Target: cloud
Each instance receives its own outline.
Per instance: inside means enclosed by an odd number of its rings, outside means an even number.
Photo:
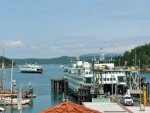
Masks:
[[[19,41],[5,40],[4,40],[0,41],[0,43],[1,47],[6,48],[16,48],[21,47],[25,45],[23,42]]]
[[[147,13],[132,13],[120,14],[116,14],[107,16],[104,18],[115,20],[132,20],[130,19],[137,20],[149,20],[150,18],[150,13],[149,12]]]
[[[130,35],[130,37],[126,37],[111,39],[108,41],[103,41],[104,44],[105,42],[104,48],[107,53],[122,53],[126,51],[131,51],[129,50],[133,49],[138,46],[144,45],[150,43],[150,38],[149,38],[150,36],[148,35],[146,36],[135,36],[131,37]]]

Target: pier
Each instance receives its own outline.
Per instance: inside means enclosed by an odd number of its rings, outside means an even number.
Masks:
[[[68,94],[68,80],[64,78],[59,78],[57,79],[51,79],[51,91],[54,92],[64,92],[67,96]]]
[[[89,87],[82,87],[78,89],[78,103],[81,104],[83,103],[81,102],[91,102],[91,98],[90,89]]]
[[[93,78],[98,75],[98,79],[102,80],[99,83],[96,78],[94,82],[93,80],[93,85],[87,86],[83,84],[82,84],[78,90],[79,91],[71,89],[68,86],[68,80],[65,78],[63,78],[51,79],[51,91],[54,92],[63,92],[67,97],[69,92],[70,94],[74,95],[77,99],[79,104],[82,104],[82,102],[91,102],[92,100],[92,98],[104,98],[108,97],[113,101],[118,101],[121,96],[125,95],[128,89],[130,90],[130,93],[134,101],[139,102],[139,103],[143,101],[143,97],[142,99],[143,93],[143,87],[147,88],[146,89],[146,99],[149,104],[150,100],[150,82],[145,79],[144,77],[140,76],[140,72],[137,68],[137,70],[133,69],[128,69],[124,68],[124,70],[116,68],[115,69],[110,71],[113,73],[119,73],[123,71],[124,71],[125,75],[126,82],[126,86],[124,85],[119,85],[119,82],[113,82],[112,80],[111,84],[103,84],[104,80],[103,79],[99,79],[106,75],[106,73],[109,73],[109,70],[105,69],[101,70],[96,69],[92,69],[93,74],[94,76]]]
[[[10,90],[3,90],[2,92],[1,90],[0,97],[12,97],[16,98],[17,96],[18,90],[13,90],[12,95]],[[26,90],[24,89],[22,89],[22,97],[25,98],[33,98],[36,96],[33,94],[34,90],[35,89],[31,88]]]

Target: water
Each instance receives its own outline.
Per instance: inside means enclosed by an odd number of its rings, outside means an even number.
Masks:
[[[13,71],[13,79],[17,80],[22,87],[24,89],[28,89],[28,83],[31,82],[34,89],[34,93],[36,96],[37,97],[33,99],[33,103],[30,105],[23,105],[22,113],[37,113],[43,110],[51,107],[62,102],[62,93],[52,93],[51,90],[51,79],[54,78],[62,78],[63,76],[63,69],[59,68],[59,65],[53,64],[55,65],[49,64],[51,65],[42,65],[44,68],[44,72],[43,74],[27,73],[21,73],[19,72],[19,68],[14,68]],[[8,106],[1,106],[6,109],[5,110],[4,113],[20,113],[20,112],[17,108],[17,106],[12,106],[14,107]],[[11,68],[7,68],[6,67],[5,72],[8,77],[9,80],[10,78],[11,72]],[[77,102],[76,98],[69,96],[69,100],[73,102]],[[20,87],[16,86],[15,88],[17,89]]]
[[[145,79],[148,81],[150,81],[150,72],[140,72],[140,75],[147,78]]]
[[[33,103],[30,105],[23,105],[22,113],[37,113],[43,110],[51,107],[62,102],[62,93],[52,93],[51,90],[51,81],[49,81],[53,78],[62,78],[63,76],[63,69],[59,68],[59,65],[53,64],[53,65],[51,64],[47,65],[42,65],[44,68],[44,72],[43,74],[25,73],[20,73],[18,68],[14,68],[13,71],[13,79],[17,80],[24,90],[28,88],[28,83],[31,82],[34,89],[34,93],[36,96],[37,97],[33,99]],[[14,107],[8,106],[3,106],[5,109],[6,110],[2,113],[21,113],[19,112],[21,111],[17,110],[17,106],[12,106]],[[147,81],[150,81],[150,72],[141,72],[141,76],[142,76],[146,77]],[[8,79],[10,79],[11,71],[10,67],[5,69],[6,74],[8,77]],[[76,98],[73,97],[69,95],[69,100],[76,103],[77,102]],[[16,90],[18,87],[19,86],[16,86]]]

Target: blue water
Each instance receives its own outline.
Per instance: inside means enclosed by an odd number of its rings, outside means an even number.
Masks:
[[[54,78],[62,78],[63,76],[63,69],[58,67],[60,66],[55,64],[54,65],[50,64],[51,65],[43,65],[44,69],[44,73],[43,74],[27,73],[21,73],[19,72],[19,68],[14,68],[13,71],[13,79],[17,80],[24,90],[29,88],[28,83],[31,82],[34,89],[34,93],[36,96],[36,98],[34,98],[32,104],[30,105],[23,105],[22,113],[36,113],[40,112],[40,111],[51,107],[57,104],[62,102],[62,93],[52,93],[51,90],[51,79]],[[5,110],[4,113],[21,113],[19,112],[21,111],[17,110],[17,106],[12,106],[14,107],[8,106],[1,106],[6,109]],[[11,73],[11,68],[7,68],[6,67],[5,72],[9,80]],[[76,98],[69,96],[69,100],[73,102],[77,102]],[[18,87],[19,86],[14,87],[17,89]]]
[[[53,65],[51,64],[47,65],[43,65],[44,69],[44,73],[43,74],[25,73],[20,73],[18,68],[14,68],[13,71],[13,79],[17,80],[24,90],[28,88],[28,83],[31,82],[34,89],[34,93],[36,96],[37,97],[33,99],[33,103],[29,105],[23,105],[22,113],[36,113],[40,112],[40,111],[51,107],[57,104],[62,102],[62,93],[52,93],[51,90],[51,81],[49,81],[53,78],[62,78],[63,76],[63,69],[59,68],[59,65],[53,64]],[[21,113],[19,112],[21,111],[17,110],[17,106],[3,106],[5,109],[6,110],[2,113]],[[150,81],[150,72],[141,72],[141,75],[147,78],[147,81]],[[10,79],[11,72],[11,68],[6,68],[5,70],[5,74],[9,77],[7,78]],[[69,100],[73,102],[77,102],[76,98],[69,96]],[[17,86],[16,89],[18,88]]]

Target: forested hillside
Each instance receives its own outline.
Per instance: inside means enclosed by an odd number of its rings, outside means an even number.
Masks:
[[[125,51],[123,55],[124,56],[118,56],[114,58],[116,66],[117,65],[119,65],[119,61],[120,61],[120,65],[124,65],[125,61],[127,61],[127,65],[132,66],[130,65],[135,65],[139,66],[140,64],[140,67],[144,70],[146,70],[146,68],[150,68],[150,42],[149,44],[141,45],[143,46],[138,46],[133,49],[130,50],[132,51]]]
[[[33,58],[19,59],[14,59],[14,60],[16,63],[17,64],[33,63],[44,64],[66,64],[70,62],[71,61],[71,57],[65,56],[61,56],[63,57],[53,58],[45,59]]]
[[[44,59],[31,58],[23,59],[14,59],[14,60],[17,66],[19,64],[31,63],[46,64],[68,64],[72,61],[70,60],[74,60],[77,58],[75,57],[64,56],[56,58]],[[94,56],[81,56],[80,59],[80,60],[90,62],[92,61],[92,57]],[[108,57],[106,54],[106,59],[109,59],[113,57],[109,55]],[[98,60],[99,56],[95,56]]]
[[[0,56],[0,69],[2,66],[2,61],[4,61],[5,67],[11,67],[12,65],[12,59],[7,58],[2,56]],[[15,62],[13,62],[13,66],[15,66]]]

